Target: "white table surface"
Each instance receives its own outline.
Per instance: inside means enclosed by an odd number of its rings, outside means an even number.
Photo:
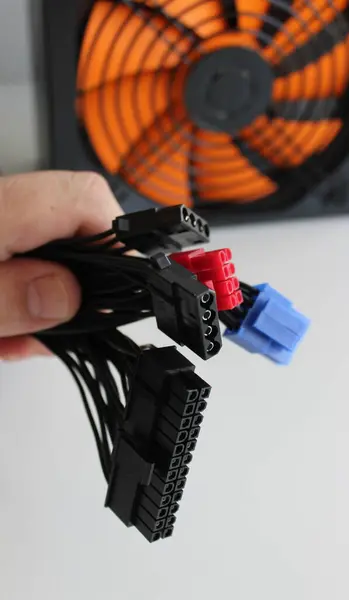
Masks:
[[[291,298],[313,321],[312,328],[289,368],[276,367],[262,358],[249,355],[228,342],[218,357],[206,363],[196,359],[197,371],[214,386],[173,539],[149,546],[136,530],[127,530],[103,505],[106,491],[89,427],[74,383],[58,361],[47,359],[0,367],[0,592],[3,600],[91,600],[117,598],[124,600],[177,600],[181,598],[209,600],[213,597],[240,600],[347,600],[349,592],[348,570],[349,548],[349,409],[348,394],[349,348],[348,277],[349,219],[289,223],[221,230],[214,233],[212,247],[232,246],[239,275],[252,283],[268,281]],[[149,322],[129,328],[137,341],[164,344],[168,340],[156,331],[154,323]]]

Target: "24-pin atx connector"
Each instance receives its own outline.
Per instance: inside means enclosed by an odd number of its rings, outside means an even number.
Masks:
[[[83,300],[80,311],[71,322],[41,333],[36,337],[63,361],[77,383],[93,433],[108,488],[106,504],[127,526],[134,526],[151,542],[172,536],[173,531],[211,388],[195,372],[195,367],[173,347],[155,348],[151,345],[141,349],[118,328],[154,316],[158,328],[176,343],[187,347],[205,361],[217,356],[222,346],[220,320],[226,327],[225,337],[250,352],[258,353],[280,364],[288,364],[309,326],[309,320],[294,309],[292,303],[267,284],[253,287],[239,280],[229,247],[209,252],[196,246],[209,241],[209,226],[201,217],[183,205],[157,210],[153,209],[119,217],[112,224],[111,229],[93,237],[56,241],[25,255],[62,263],[73,272],[81,285]],[[144,255],[128,256],[128,250],[136,250]],[[195,250],[184,251],[187,245],[195,246]],[[120,377],[116,381],[115,369]]]
[[[106,504],[128,527],[134,525],[150,542],[171,536],[189,472],[189,468],[196,445],[211,389],[195,372],[195,367],[173,347],[145,349],[140,355],[128,401],[123,425],[116,434],[113,455],[113,467],[111,473]]]

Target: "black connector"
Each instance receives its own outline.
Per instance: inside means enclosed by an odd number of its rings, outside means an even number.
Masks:
[[[184,205],[179,205],[161,209],[150,209],[118,217],[113,223],[113,228],[118,240],[127,246],[148,255],[161,251],[170,253],[198,244],[204,244],[209,242],[210,230],[207,222]]]
[[[153,256],[154,270],[148,282],[148,288],[152,295],[153,309],[159,329],[177,343],[186,346],[203,359],[206,360],[218,354],[222,346],[222,342],[219,323],[219,315],[216,302],[215,292],[197,280],[195,275],[163,254]]]
[[[124,426],[117,434],[112,459],[112,467],[106,504],[127,526],[134,526],[151,542],[171,536],[189,471],[189,466],[200,430],[196,423],[205,407],[212,388],[194,372],[195,367],[173,347],[160,348],[154,348],[143,351],[140,357],[130,396],[127,405]]]

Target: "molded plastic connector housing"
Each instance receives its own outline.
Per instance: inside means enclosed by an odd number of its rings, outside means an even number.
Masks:
[[[151,209],[121,216],[114,220],[113,228],[118,240],[130,248],[134,248],[145,254],[151,255],[157,252],[173,252],[192,245],[209,243],[210,230],[207,222],[184,205],[178,205],[161,209]]]
[[[172,536],[176,517],[186,483],[193,452],[195,448],[211,387],[194,372],[195,367],[173,347],[147,349],[141,354],[126,411],[126,416],[123,429],[117,432],[112,459],[112,468],[106,504],[123,522],[127,526],[134,526],[151,542]]]
[[[290,363],[297,347],[306,334],[311,321],[293,307],[292,302],[275,290],[268,283],[255,286],[259,293],[252,308],[248,312],[238,331],[226,330],[224,335],[236,344],[252,353],[262,354],[276,363],[286,365]]]
[[[206,360],[218,354],[222,346],[219,318],[215,292],[197,280],[195,275],[163,254],[154,255],[152,260],[154,268],[148,283],[148,288],[152,296],[153,309],[159,329],[180,345],[185,345],[203,359]]]
[[[215,291],[218,310],[223,311],[231,310],[240,305],[243,301],[243,296],[239,286],[239,282],[235,274],[235,266],[231,261],[232,257],[232,253],[230,249],[226,248],[207,252],[201,248],[196,250],[171,254],[171,259],[180,264],[196,275],[199,281],[203,283],[209,288]]]

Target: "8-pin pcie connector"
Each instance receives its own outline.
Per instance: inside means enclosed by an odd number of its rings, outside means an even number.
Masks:
[[[228,248],[219,249],[207,252],[202,247],[200,249],[171,254],[170,259],[183,266],[196,275],[197,278],[208,287],[215,291],[218,311],[225,311],[234,309],[243,302],[243,296],[239,286],[239,282],[235,273],[235,266],[232,262],[232,251]]]
[[[236,319],[236,326],[228,326],[224,335],[236,344],[252,353],[262,354],[274,362],[279,364],[286,365],[290,363],[299,344],[304,337],[310,325],[310,320],[294,308],[291,301],[282,295],[268,284],[261,284],[251,289],[247,306],[242,305],[240,312],[232,311],[231,318]],[[239,322],[239,316],[243,315],[243,319]],[[227,324],[227,319],[222,318],[223,322]]]

